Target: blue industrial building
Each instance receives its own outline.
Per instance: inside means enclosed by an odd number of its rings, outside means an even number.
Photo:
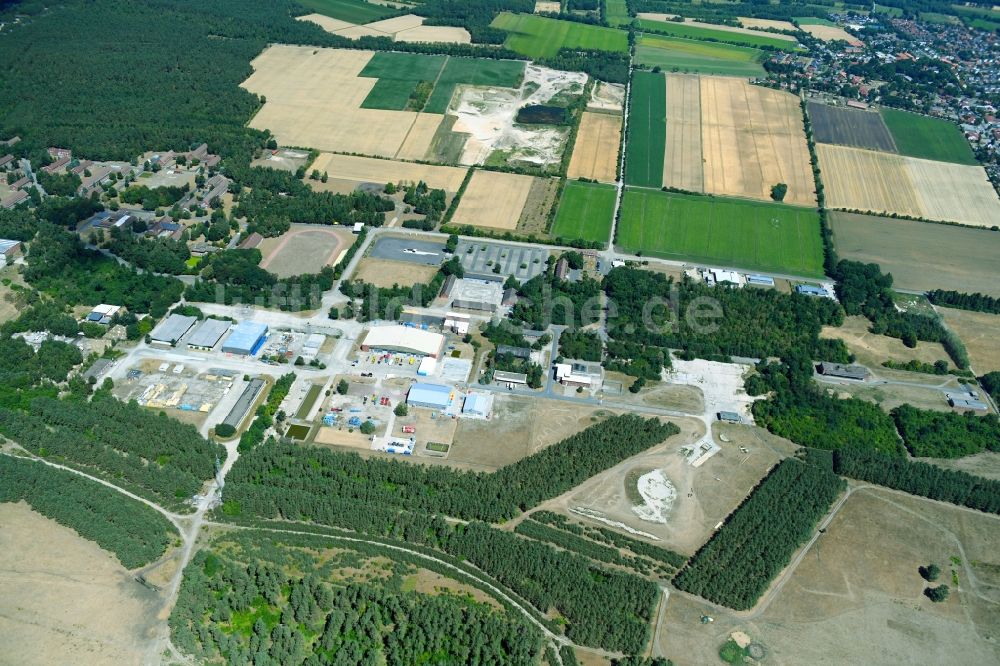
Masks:
[[[222,352],[253,356],[258,352],[265,342],[268,332],[268,328],[266,324],[249,321],[245,321],[238,324],[222,346]]]
[[[407,404],[414,406],[443,410],[450,406],[452,390],[449,386],[425,383],[416,383],[411,387],[407,396]]]

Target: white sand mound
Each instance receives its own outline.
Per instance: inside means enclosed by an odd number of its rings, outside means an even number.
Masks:
[[[665,525],[668,514],[677,495],[675,488],[664,475],[661,470],[654,470],[638,478],[638,491],[644,500],[644,504],[633,507],[633,512],[642,520]]]

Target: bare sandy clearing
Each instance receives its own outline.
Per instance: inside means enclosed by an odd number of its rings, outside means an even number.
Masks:
[[[619,148],[621,141],[621,116],[598,113],[584,112],[582,117],[569,167],[567,173],[567,177],[573,179],[582,177],[610,183],[615,181],[616,177]]]
[[[298,17],[296,19],[315,23],[328,32],[335,33],[341,30],[355,26],[355,24],[330,17],[318,13],[314,13]]]
[[[360,263],[355,273],[351,276],[352,280],[358,280],[381,287],[391,287],[395,285],[404,285],[429,282],[438,270],[437,266],[427,266],[406,262],[366,257]]]
[[[770,200],[770,188],[777,183],[788,184],[785,203],[815,205],[814,186],[808,151],[797,97],[789,93],[753,86],[740,79],[716,77],[701,77],[701,123],[704,166],[704,188],[706,192]]]
[[[419,26],[414,28],[401,31],[394,35],[396,41],[403,42],[448,43],[471,44],[471,35],[465,28],[446,26]]]
[[[160,599],[137,583],[112,555],[74,532],[42,516],[23,503],[0,505],[0,551],[6,554],[0,572],[0,662],[23,666],[60,664],[115,665],[144,663],[153,640]]]
[[[366,24],[364,27],[390,35],[421,26],[424,22],[424,18],[411,14],[394,17]]]
[[[559,13],[561,10],[561,2],[553,2],[541,0],[536,0],[534,9],[534,13],[540,13],[544,12]]]
[[[699,192],[704,190],[704,165],[702,157],[702,146],[700,76],[692,75],[668,74],[666,86],[667,119],[666,149],[664,155],[663,185]]]
[[[960,165],[913,158],[849,147],[816,144],[828,203],[831,208],[854,209],[879,213],[894,213],[985,227],[1000,225],[1000,200],[988,180],[982,167]]]
[[[623,85],[597,81],[594,86],[591,92],[591,98],[588,102],[587,107],[588,110],[621,112],[623,108],[625,90]]]
[[[516,228],[520,215],[531,189],[533,177],[515,174],[484,171],[475,171],[452,219],[452,224],[511,230]]]
[[[331,178],[381,184],[392,182],[416,183],[423,180],[432,188],[443,189],[450,193],[458,192],[468,169],[457,167],[434,166],[408,162],[326,153],[321,153],[309,169],[327,173]]]
[[[1000,370],[1000,346],[996,343],[1000,335],[1000,315],[949,308],[937,307],[937,311],[943,316],[947,326],[957,334],[965,345],[969,354],[971,365],[978,375]]]
[[[266,96],[267,102],[250,123],[251,128],[271,130],[281,144],[313,147],[320,150],[358,153],[391,157],[404,154],[409,157],[422,158],[427,152],[432,137],[444,116],[400,111],[361,109],[361,105],[377,80],[358,76],[372,56],[372,52],[275,45],[267,49],[253,61],[254,73],[242,84],[245,89]]]

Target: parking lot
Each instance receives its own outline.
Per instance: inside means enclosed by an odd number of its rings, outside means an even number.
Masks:
[[[449,256],[444,251],[444,243],[391,236],[382,236],[375,241],[368,255],[373,258],[395,260],[424,265],[437,266]]]
[[[497,275],[504,277],[512,275],[517,279],[524,282],[545,271],[549,251],[543,248],[525,247],[501,243],[467,239],[462,239],[458,245],[455,253],[461,261],[467,276],[474,275],[490,276]],[[495,266],[500,266],[497,273]]]

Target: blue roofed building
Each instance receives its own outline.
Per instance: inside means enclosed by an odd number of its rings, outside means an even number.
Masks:
[[[222,346],[222,352],[252,356],[258,352],[265,342],[269,330],[267,324],[249,321],[244,321],[237,325]]]
[[[443,385],[424,383],[415,383],[411,387],[407,395],[407,404],[418,407],[423,407],[432,409],[445,410],[450,406],[452,398],[452,388]]]

